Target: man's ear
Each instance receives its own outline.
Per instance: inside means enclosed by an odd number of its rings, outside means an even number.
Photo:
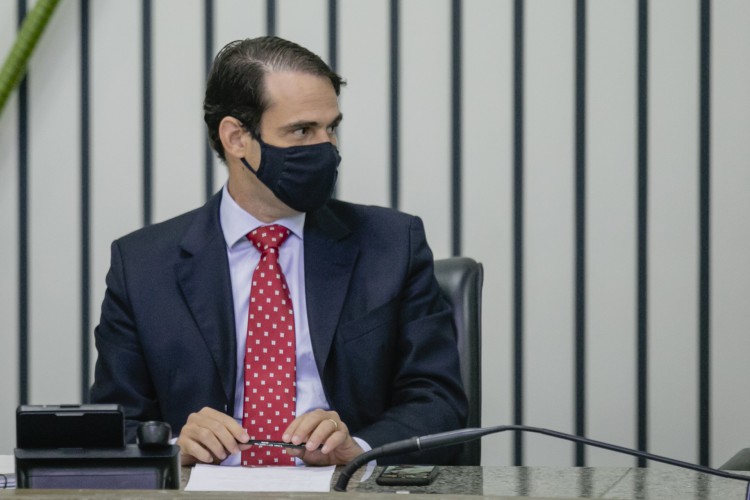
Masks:
[[[225,154],[238,158],[246,156],[249,146],[250,136],[239,120],[230,116],[226,116],[221,121],[219,125],[219,135]]]

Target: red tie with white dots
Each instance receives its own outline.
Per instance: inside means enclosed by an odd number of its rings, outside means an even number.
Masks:
[[[279,248],[290,234],[290,230],[280,225],[271,225],[258,228],[246,236],[262,256],[252,276],[245,355],[245,377],[243,415],[243,425],[252,440],[281,440],[282,433],[295,417],[296,391],[295,334],[293,308],[285,278],[278,261]],[[254,446],[242,452],[242,465],[294,465],[294,458],[284,453],[281,448]]]

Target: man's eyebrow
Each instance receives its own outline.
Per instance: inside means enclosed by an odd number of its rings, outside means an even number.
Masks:
[[[340,112],[336,118],[331,122],[330,126],[338,126],[341,122],[343,119],[343,113]]]
[[[301,128],[308,128],[317,126],[317,121],[296,121],[283,126],[282,129],[286,131],[292,131]]]
[[[301,128],[317,127],[320,123],[316,121],[308,121],[302,120],[285,125],[282,129],[289,131],[295,130]],[[338,126],[343,118],[343,114],[339,113],[335,119],[327,126]]]

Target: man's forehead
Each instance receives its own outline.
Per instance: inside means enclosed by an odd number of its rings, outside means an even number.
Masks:
[[[299,71],[272,71],[264,74],[264,89],[270,105],[286,101],[309,100],[337,99],[333,85],[327,77]]]
[[[276,125],[284,125],[297,122],[308,122],[312,123],[333,122],[340,116],[337,97],[331,81],[327,77],[300,72],[271,72],[266,74],[264,83],[268,106],[263,117],[272,115],[282,122]]]

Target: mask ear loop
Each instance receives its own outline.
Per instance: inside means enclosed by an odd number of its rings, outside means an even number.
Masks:
[[[243,157],[239,159],[244,165],[244,166],[257,176],[257,170],[253,169],[247,160]]]
[[[260,144],[262,144],[262,141],[260,137],[260,134],[256,133],[253,129],[246,125],[243,121],[238,119],[242,124],[242,125],[247,131],[253,140],[254,140]],[[257,176],[260,166],[255,170],[243,156],[240,160],[244,165],[247,168],[254,174]],[[261,163],[262,161],[262,151],[261,153]]]

